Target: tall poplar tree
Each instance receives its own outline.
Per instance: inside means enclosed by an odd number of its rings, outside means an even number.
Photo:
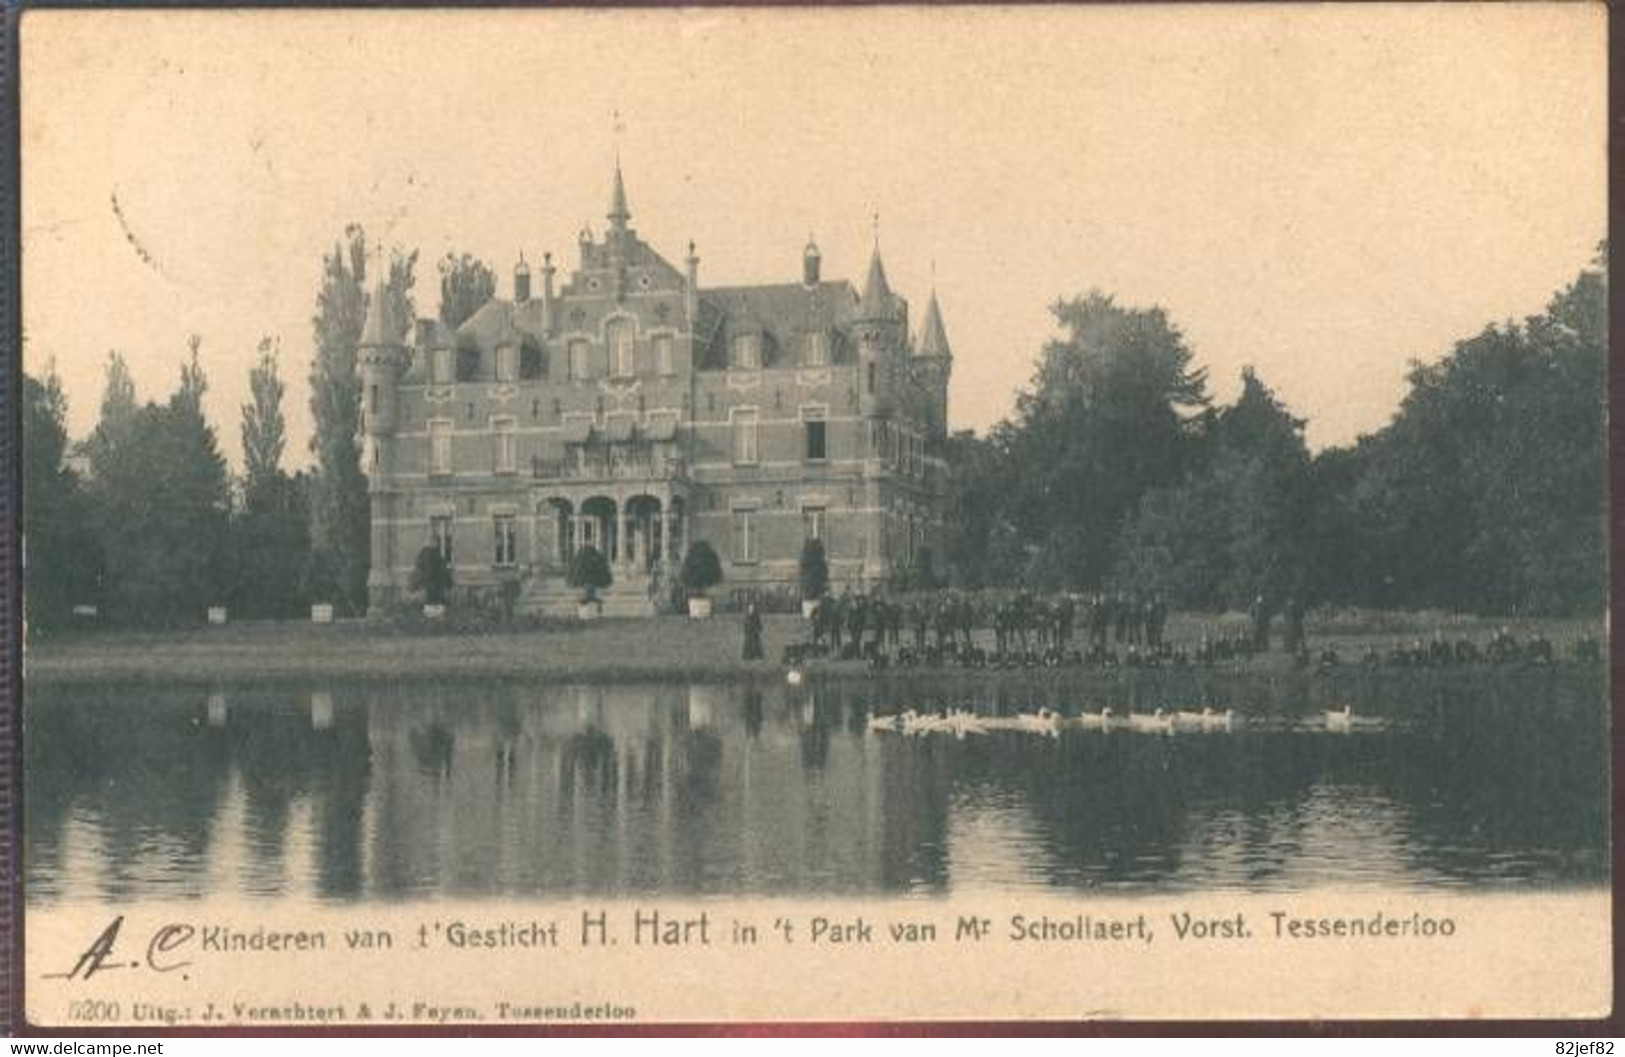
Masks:
[[[313,320],[315,352],[311,373],[311,404],[316,427],[311,445],[317,463],[311,490],[311,559],[306,583],[314,601],[331,600],[353,615],[366,610],[366,577],[369,559],[369,509],[357,442],[360,412],[360,387],[356,372],[358,344],[366,317],[367,254],[364,229],[352,224],[323,261],[322,283]],[[395,319],[413,319],[411,296],[417,254],[392,254],[387,285],[388,296],[395,298]]]

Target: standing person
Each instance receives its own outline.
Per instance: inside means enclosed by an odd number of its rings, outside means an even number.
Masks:
[[[747,661],[761,660],[764,656],[763,639],[763,622],[756,603],[752,602],[748,606],[744,622],[743,659]]]
[[[1304,608],[1296,593],[1286,600],[1284,611],[1283,649],[1287,652],[1296,654],[1305,648],[1304,618]],[[1264,645],[1267,650],[1267,638]]]
[[[1148,639],[1151,646],[1160,649],[1163,644],[1166,625],[1169,614],[1169,610],[1165,597],[1160,593],[1155,595],[1150,607],[1148,619]]]
[[[1249,607],[1249,617],[1252,627],[1252,645],[1255,652],[1264,652],[1269,649],[1270,639],[1270,626],[1272,618],[1264,595],[1260,592]]]
[[[1062,595],[1057,607],[1057,647],[1064,650],[1070,646],[1077,614],[1077,606],[1071,594]]]

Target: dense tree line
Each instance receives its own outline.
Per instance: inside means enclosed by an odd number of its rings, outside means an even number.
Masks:
[[[278,342],[264,338],[249,374],[250,400],[241,407],[242,474],[233,480],[202,408],[207,385],[198,337],[191,337],[176,389],[164,403],[140,401],[123,355],[110,353],[98,421],[91,435],[75,445],[66,433],[67,399],[53,368],[24,379],[26,610],[31,630],[45,633],[73,622],[75,608],[95,607],[97,622],[141,626],[199,623],[210,606],[224,605],[236,617],[286,618],[301,615],[313,601],[327,601],[352,614],[365,610],[368,531],[367,494],[357,446],[360,392],[355,357],[368,306],[365,232],[353,225],[324,261],[313,324],[311,402],[317,426],[311,442],[314,471],[289,474],[282,465],[286,452],[285,388]],[[455,312],[470,312],[493,291],[490,268],[470,256],[448,257],[441,267],[442,288]],[[392,253],[384,283],[396,320],[410,320],[416,254]]]
[[[1431,365],[1412,364],[1408,392],[1390,424],[1352,445],[1309,454],[1298,419],[1250,368],[1234,404],[1215,408],[1180,334],[1160,309],[1126,309],[1100,293],[1054,306],[1061,336],[1049,343],[1014,415],[981,438],[962,432],[949,441],[955,485],[946,562],[960,585],[1130,591],[1201,609],[1243,609],[1262,595],[1274,607],[1288,603],[1441,608],[1496,614],[1596,613],[1604,605],[1604,373],[1606,341],[1605,261],[1600,257],[1536,317],[1486,328]]]

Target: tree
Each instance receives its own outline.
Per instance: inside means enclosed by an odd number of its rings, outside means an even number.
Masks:
[[[53,361],[42,380],[25,374],[22,387],[24,601],[26,619],[32,631],[48,631],[69,622],[74,604],[98,604],[99,553],[90,526],[80,480],[67,463],[68,439],[66,428],[67,403]]]
[[[593,546],[588,545],[580,548],[575,552],[568,569],[568,585],[583,591],[583,602],[595,601],[597,592],[610,586],[613,581],[612,571],[603,553]]]
[[[231,606],[234,612],[259,617],[290,617],[296,615],[308,600],[300,582],[308,561],[309,539],[309,515],[303,487],[283,471],[281,464],[285,435],[285,420],[281,404],[285,389],[279,373],[277,344],[266,337],[258,344],[259,359],[249,372],[251,401],[242,405],[241,437],[244,456],[244,502],[232,522],[233,582]]]
[[[1074,589],[1099,586],[1114,566],[1121,526],[1147,490],[1179,481],[1190,453],[1193,415],[1207,406],[1205,371],[1192,368],[1192,354],[1162,308],[1121,308],[1109,297],[1097,292],[1058,303],[1052,308],[1063,334],[1046,344],[1029,390],[1018,396],[1016,415],[1004,437],[1004,476],[1010,483],[1001,517],[1008,518],[1024,544],[1039,546],[1056,585]]]
[[[686,590],[695,595],[703,595],[711,588],[722,581],[723,576],[720,559],[711,544],[703,539],[691,544],[684,558],[680,573],[680,580]]]
[[[441,288],[440,319],[453,332],[494,296],[496,286],[494,272],[484,261],[465,253],[460,256],[449,252],[438,264]]]
[[[311,374],[311,400],[316,429],[311,443],[316,462],[311,505],[311,547],[322,553],[321,564],[332,569],[337,581],[337,601],[353,614],[365,610],[366,578],[369,561],[369,504],[355,439],[359,431],[360,387],[356,374],[357,347],[366,317],[366,260],[364,231],[354,224],[346,230],[347,245],[337,244],[323,262],[323,280],[313,321],[316,351]],[[411,291],[417,254],[392,254],[385,294],[394,300],[392,319],[412,319]]]
[[[1200,608],[1243,608],[1259,594],[1278,607],[1291,597],[1305,603],[1312,588],[1313,548],[1308,451],[1302,435],[1304,420],[1294,417],[1250,367],[1242,374],[1242,391],[1235,404],[1203,417],[1189,471],[1181,482],[1148,492],[1122,531],[1114,580],[1133,591],[1163,593],[1184,605]]]
[[[815,538],[809,538],[804,542],[799,561],[799,582],[801,597],[805,600],[816,600],[824,596],[828,590],[829,574],[827,559],[822,542]]]
[[[282,405],[285,388],[279,373],[278,344],[267,336],[258,345],[259,359],[249,374],[251,402],[242,406],[241,436],[244,464],[246,506],[251,510],[271,509],[279,505],[280,493],[287,479],[281,468],[286,429]]]
[[[192,622],[201,618],[205,607],[225,601],[224,567],[229,495],[225,462],[200,406],[206,383],[194,342],[190,359],[183,364],[181,383],[166,405],[148,404],[137,409],[120,429],[98,430],[105,437],[123,437],[102,447],[91,488],[101,551],[108,556],[104,585],[112,618],[144,626]]]
[[[104,389],[100,407],[98,423],[86,445],[86,452],[94,474],[98,463],[110,448],[122,442],[127,436],[138,406],[134,383],[122,354],[115,349],[109,352],[105,375]]]
[[[438,546],[432,544],[423,547],[417,554],[409,587],[414,592],[421,592],[424,596],[426,605],[444,605],[453,584],[453,572]]]

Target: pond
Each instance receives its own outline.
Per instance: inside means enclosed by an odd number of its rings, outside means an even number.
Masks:
[[[29,688],[26,721],[25,879],[31,904],[240,896],[338,901],[641,894],[939,895],[960,891],[1292,891],[1324,886],[1425,889],[1603,885],[1608,879],[1608,718],[1601,666],[1552,669],[1261,675],[1193,670],[1125,672],[1101,679],[1070,673],[909,673],[788,685],[779,677],[697,685],[563,684],[487,681],[224,684],[181,688],[53,683]],[[952,707],[1006,717],[1047,707],[1073,716],[1110,705],[1117,713],[1234,708],[1233,728],[1159,735],[1127,729],[912,734],[871,729],[871,714]],[[1325,710],[1346,705],[1361,719],[1351,731],[1327,729]]]

